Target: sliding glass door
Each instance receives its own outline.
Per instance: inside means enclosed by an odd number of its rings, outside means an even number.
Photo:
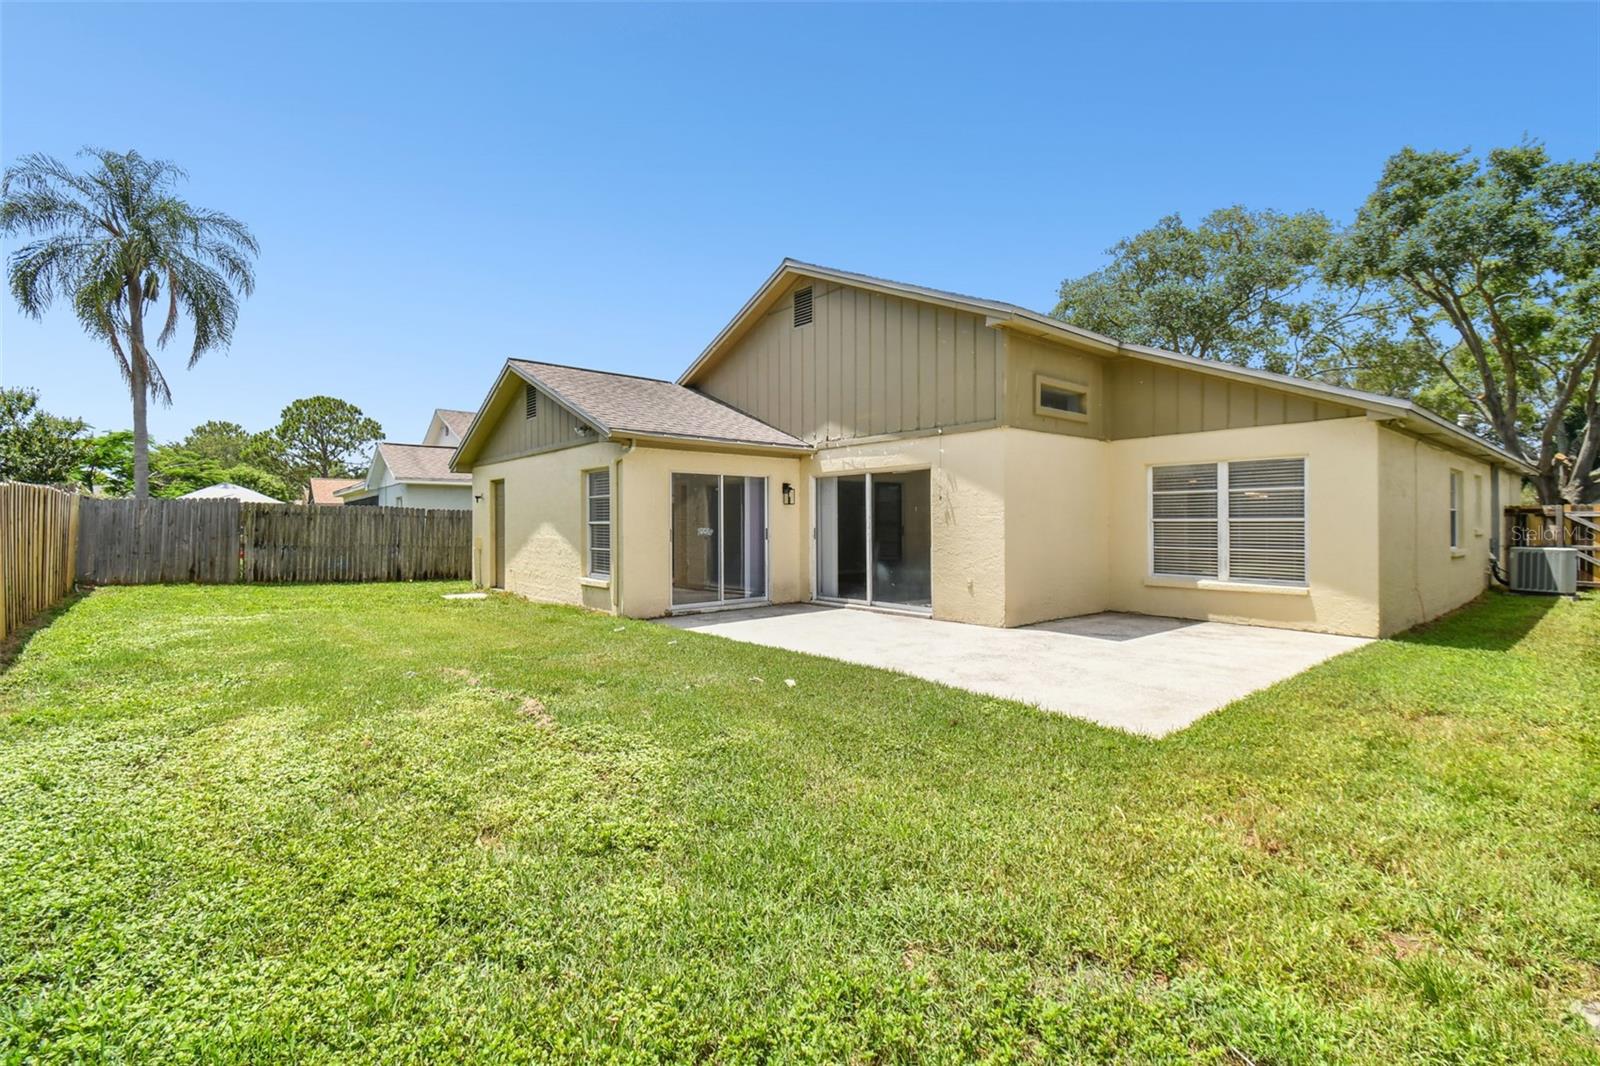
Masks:
[[[902,473],[841,476],[817,479],[817,599],[922,609],[931,609],[931,508],[929,472],[925,470]]]
[[[671,483],[672,503],[672,578],[671,601],[673,608],[700,607],[760,600],[767,598],[766,519],[766,478],[695,474],[673,474]]]

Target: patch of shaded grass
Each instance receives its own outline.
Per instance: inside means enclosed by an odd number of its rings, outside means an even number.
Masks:
[[[376,1060],[853,1061],[1600,1061],[1600,1042],[1567,1005],[1600,993],[1600,605],[1494,597],[1420,632],[1337,658],[1157,743],[883,672],[516,600],[442,601],[440,584],[344,587],[105,589],[90,595],[35,636],[0,683],[0,1059],[248,1062]]]

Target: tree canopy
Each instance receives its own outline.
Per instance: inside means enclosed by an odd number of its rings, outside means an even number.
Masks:
[[[383,436],[382,426],[352,403],[332,397],[319,395],[293,401],[284,408],[273,434],[282,447],[284,461],[297,485],[312,477],[357,476],[365,472],[371,449]]]
[[[1544,502],[1595,497],[1600,437],[1600,155],[1594,161],[1553,162],[1539,144],[1524,144],[1476,158],[1467,153],[1400,151],[1388,161],[1375,189],[1344,230],[1317,212],[1253,212],[1237,206],[1214,212],[1192,227],[1173,215],[1112,247],[1106,268],[1062,283],[1055,316],[1123,341],[1415,399],[1527,460],[1538,472],[1536,487]]]
[[[1546,503],[1592,497],[1600,439],[1600,154],[1591,161],[1553,162],[1538,144],[1524,144],[1475,158],[1466,153],[1402,151],[1391,158],[1349,230],[1330,248],[1325,271],[1334,282],[1386,285],[1399,306],[1408,339],[1425,352],[1431,366],[1464,405],[1478,429],[1536,467],[1539,495]]]
[[[1110,264],[1090,275],[1062,282],[1054,316],[1123,341],[1256,368],[1347,383],[1371,369],[1378,349],[1388,352],[1392,345],[1378,327],[1385,307],[1362,287],[1336,291],[1323,283],[1317,269],[1336,232],[1331,220],[1314,211],[1284,214],[1235,206],[1209,213],[1196,227],[1173,215],[1112,247]]]
[[[52,415],[39,407],[37,391],[20,388],[0,388],[0,479],[43,484],[62,484],[76,481],[90,450],[86,424],[82,420]]]
[[[131,430],[118,430],[96,435],[90,442],[89,453],[81,469],[78,482],[89,492],[105,496],[120,497],[130,495],[133,485],[133,435]]]

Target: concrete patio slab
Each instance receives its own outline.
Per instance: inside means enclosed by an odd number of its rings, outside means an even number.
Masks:
[[[664,625],[896,671],[979,693],[1008,698],[1135,733],[1158,737],[1185,727],[1211,711],[1341,653],[1369,643],[1366,639],[1261,627],[1111,613],[1083,616],[1012,629],[999,629],[868,610],[811,605],[792,605],[662,618]]]

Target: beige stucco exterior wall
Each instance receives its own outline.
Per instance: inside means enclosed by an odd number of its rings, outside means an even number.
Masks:
[[[507,588],[532,599],[655,618],[671,610],[671,474],[682,472],[767,478],[769,592],[774,603],[810,600],[814,589],[813,502],[817,477],[926,469],[930,472],[933,615],[946,620],[1010,627],[1107,609],[1373,636],[1391,634],[1471,600],[1485,588],[1484,562],[1494,521],[1489,465],[1398,433],[1368,418],[1349,419],[1106,441],[1010,428],[901,437],[839,446],[803,458],[597,443],[482,465],[474,471],[474,559],[478,584],[491,568],[490,481],[504,477],[507,491]],[[1309,588],[1300,590],[1150,577],[1147,468],[1156,464],[1299,456],[1307,457]],[[611,582],[584,578],[583,471],[612,466],[615,558]],[[1462,471],[1464,545],[1457,554],[1448,547],[1449,470]],[[1518,478],[1501,470],[1501,501],[1513,500]],[[782,483],[795,485],[796,503],[782,503]]]
[[[1396,633],[1466,603],[1484,591],[1488,581],[1487,562],[1497,517],[1491,511],[1491,478],[1501,478],[1500,502],[1503,507],[1516,501],[1520,479],[1506,470],[1496,474],[1488,464],[1383,427],[1379,429],[1379,475],[1382,497],[1379,526],[1382,635]],[[1450,471],[1462,472],[1461,543],[1455,551],[1450,548],[1449,527]]]
[[[1107,602],[1110,522],[1108,462],[1111,446],[1105,442],[1016,429],[1005,429],[1007,504],[1005,516],[1006,556],[1005,623],[1014,626],[1105,610]]]
[[[801,518],[808,510],[800,496],[804,490],[800,459],[787,457],[673,449],[640,446],[623,457],[613,486],[614,499],[620,507],[620,548],[614,580],[620,579],[618,610],[631,617],[649,618],[667,614],[671,607],[671,475],[677,472],[767,478],[768,568],[772,603],[785,603],[810,598],[810,584],[805,572],[809,557],[809,527]],[[780,488],[785,481],[796,486],[796,504],[783,505]]]
[[[1359,417],[1298,424],[1131,439],[1111,443],[1107,473],[1110,525],[1108,608],[1145,614],[1247,623],[1368,636],[1379,634],[1379,430],[1376,423]],[[1148,466],[1159,464],[1299,456],[1307,458],[1308,500],[1308,589],[1278,590],[1259,586],[1231,587],[1215,582],[1150,578]]]
[[[823,476],[927,469],[930,473],[931,513],[931,573],[933,616],[940,619],[999,626],[1006,624],[1006,579],[1007,433],[998,429],[899,438],[826,449],[806,460],[808,505],[803,517],[808,548],[807,595],[813,583],[809,560],[812,479]]]
[[[584,582],[586,534],[583,471],[610,465],[622,449],[617,444],[599,442],[502,462],[478,464],[473,470],[473,502],[473,555],[474,585],[486,585],[492,573],[491,481],[505,480],[506,516],[506,590],[534,600],[610,610],[610,586]]]

